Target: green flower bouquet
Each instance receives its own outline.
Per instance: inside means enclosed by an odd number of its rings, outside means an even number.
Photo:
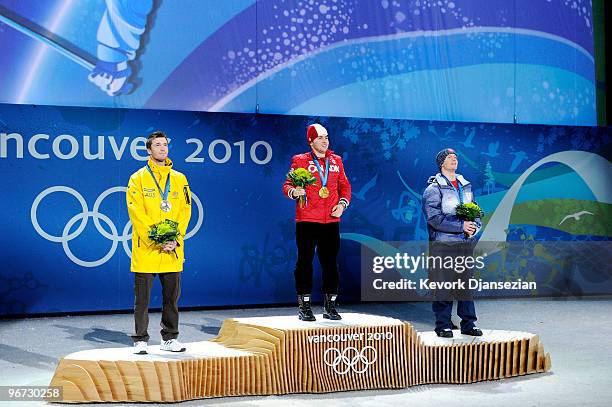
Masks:
[[[167,219],[151,226],[148,235],[149,239],[155,243],[160,249],[166,243],[172,241],[176,241],[180,235],[180,232],[178,228],[178,222]]]
[[[294,187],[306,188],[307,186],[316,185],[316,179],[307,169],[299,167],[301,168],[292,169],[287,175],[287,177],[291,182]],[[306,203],[307,205],[307,199],[305,195],[298,197],[298,203],[302,209]]]
[[[460,219],[466,221],[474,221],[478,218],[484,217],[484,211],[475,203],[471,202],[457,205],[456,210],[456,216]]]

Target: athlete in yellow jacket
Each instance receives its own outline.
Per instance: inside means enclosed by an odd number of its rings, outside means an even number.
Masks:
[[[157,131],[148,136],[147,147],[150,156],[147,165],[137,171],[130,177],[126,197],[129,216],[133,226],[131,269],[135,277],[135,333],[132,337],[135,345],[134,353],[147,354],[148,331],[148,309],[151,289],[155,275],[159,277],[162,287],[163,302],[161,328],[162,341],[160,349],[177,352],[186,350],[178,340],[178,299],[180,295],[180,277],[184,261],[184,239],[191,214],[191,196],[186,176],[172,169],[172,162],[168,157],[168,140],[163,132]],[[176,241],[169,242],[160,247],[147,237],[151,226],[167,219],[177,222],[180,234]]]
[[[164,166],[155,165],[151,157],[147,164],[161,188],[165,188],[166,178],[170,175],[170,190],[168,196],[170,207],[169,212],[164,212],[161,208],[162,199],[154,180],[146,166],[134,173],[130,178],[128,186],[127,201],[128,211],[133,226],[131,271],[141,273],[177,272],[183,270],[184,256],[184,238],[191,214],[191,197],[188,183],[184,174],[172,169],[173,162],[166,157]],[[181,236],[178,238],[175,252],[171,251],[159,251],[148,238],[148,233],[151,225],[156,224],[166,219],[178,222]]]

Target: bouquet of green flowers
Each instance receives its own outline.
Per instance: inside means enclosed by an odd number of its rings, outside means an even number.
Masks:
[[[151,226],[148,235],[149,239],[161,248],[165,243],[172,241],[176,241],[180,234],[178,227],[178,222],[167,219]]]
[[[471,202],[457,205],[456,210],[456,216],[460,219],[466,221],[474,221],[478,218],[484,217],[484,211],[475,203]]]
[[[287,175],[287,177],[291,182],[294,187],[306,188],[307,186],[316,185],[316,179],[307,169],[299,167],[301,168],[292,169]],[[307,202],[306,195],[298,197],[298,203],[302,209]]]

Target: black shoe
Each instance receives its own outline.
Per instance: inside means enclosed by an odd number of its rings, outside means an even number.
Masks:
[[[324,294],[324,307],[323,318],[333,320],[341,320],[342,318],[336,310],[335,308],[337,295],[335,294]]]
[[[305,321],[315,321],[316,319],[311,309],[310,300],[310,293],[305,295],[298,295],[298,305],[299,307],[298,312],[298,316],[300,320]]]
[[[437,330],[436,333],[438,337],[447,338],[451,338],[453,337],[453,333],[452,330],[447,328],[448,329]]]
[[[464,331],[460,332],[464,335],[475,336],[481,336],[483,335],[482,331],[478,328],[477,327],[473,327],[471,330],[463,332]]]

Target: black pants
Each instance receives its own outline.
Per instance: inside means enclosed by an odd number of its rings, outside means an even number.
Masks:
[[[313,268],[313,260],[316,247],[318,259],[322,269],[323,293],[328,294],[337,294],[339,281],[338,274],[338,268],[336,259],[340,248],[340,243],[339,222],[329,223],[325,224],[310,222],[296,222],[296,243],[298,251],[298,257],[294,273],[296,285],[296,290],[298,295],[308,294],[312,293]]]
[[[135,341],[149,341],[148,327],[149,321],[148,310],[151,290],[155,276],[159,277],[162,287],[162,296],[163,300],[161,326],[161,335],[163,340],[177,339],[179,333],[178,328],[179,320],[178,301],[181,291],[180,284],[181,272],[155,273],[133,273],[135,277],[134,291],[135,295],[134,309],[135,333],[131,338]]]
[[[432,304],[432,309],[435,315],[436,321],[435,331],[438,332],[445,329],[452,329],[451,314],[453,305],[453,301],[434,301]],[[457,301],[457,314],[461,319],[460,326],[461,332],[465,332],[469,331],[474,327],[477,320],[474,302],[472,301]]]
[[[467,289],[463,290],[434,290],[434,299],[432,306],[436,321],[435,331],[438,332],[444,329],[452,329],[451,317],[453,300],[457,300],[457,314],[461,319],[460,328],[463,333],[469,331],[474,327],[477,320],[475,306],[471,290]],[[472,256],[474,249],[474,242],[454,243],[430,242],[430,246],[429,255],[445,258],[453,257],[452,258]],[[473,270],[467,269],[458,274],[453,268],[439,268],[435,267],[429,270],[429,277],[431,281],[442,282],[462,281],[467,285],[473,274]]]

